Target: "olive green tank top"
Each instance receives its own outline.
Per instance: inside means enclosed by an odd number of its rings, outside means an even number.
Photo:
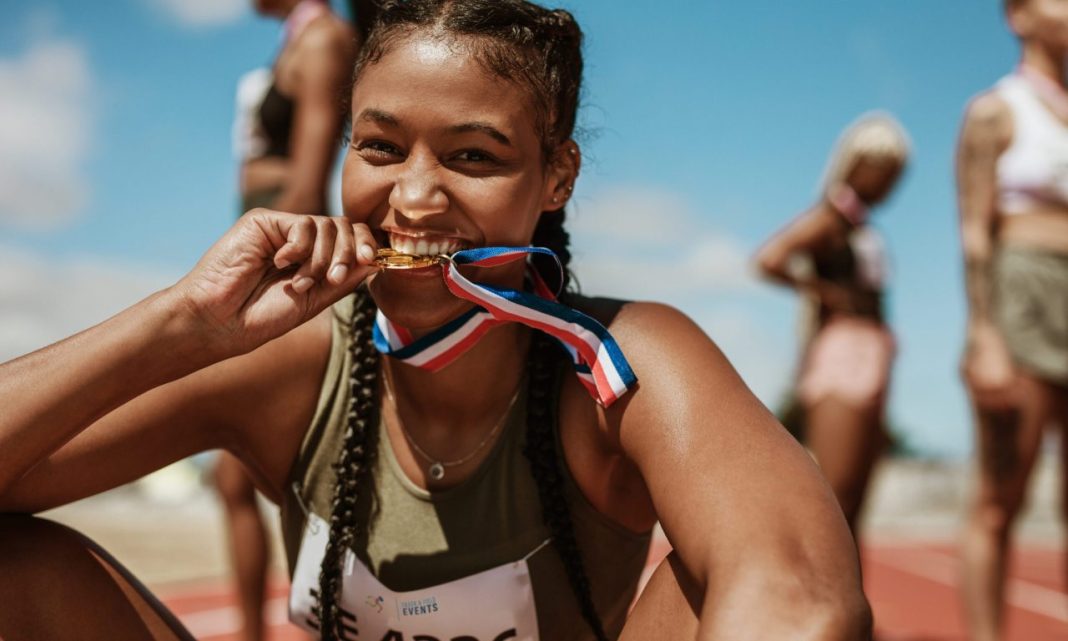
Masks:
[[[540,636],[543,641],[583,641],[594,638],[580,611],[561,560],[553,546],[539,546],[551,536],[542,516],[538,490],[523,452],[527,396],[524,388],[506,419],[501,435],[478,470],[461,484],[444,491],[427,492],[406,477],[395,457],[383,424],[379,424],[378,454],[373,473],[373,492],[361,492],[356,508],[364,525],[354,547],[354,553],[383,585],[394,591],[416,590],[448,582],[533,555],[528,560]],[[289,487],[281,504],[282,534],[292,577],[308,510],[329,522],[335,478],[333,467],[343,443],[349,392],[351,318],[353,302],[351,295],[334,306],[331,351],[315,415],[288,478]],[[609,638],[618,637],[646,560],[651,535],[632,533],[599,513],[580,492],[561,457],[567,502],[591,587],[593,599]],[[555,384],[553,402],[555,407],[559,386]]]

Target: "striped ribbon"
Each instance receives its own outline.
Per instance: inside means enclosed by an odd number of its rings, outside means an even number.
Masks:
[[[604,326],[589,316],[557,302],[556,296],[529,263],[527,271],[532,293],[475,283],[462,276],[457,265],[490,267],[526,259],[534,253],[553,257],[562,274],[563,269],[552,250],[539,247],[485,247],[456,252],[442,267],[445,284],[452,294],[477,305],[473,309],[419,339],[414,339],[406,329],[393,323],[379,310],[374,330],[374,342],[379,351],[411,365],[434,371],[443,368],[471,347],[491,328],[507,322],[517,322],[542,331],[556,338],[571,356],[576,375],[598,403],[608,407],[636,383],[637,379],[615,340]]]

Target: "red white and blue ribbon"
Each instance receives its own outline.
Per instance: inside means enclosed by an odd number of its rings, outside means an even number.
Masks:
[[[435,371],[444,367],[470,348],[492,327],[509,322],[517,322],[542,331],[556,338],[571,356],[576,375],[597,402],[607,407],[624,394],[636,383],[637,379],[615,340],[604,326],[589,316],[557,302],[555,295],[532,267],[527,266],[532,292],[498,288],[470,281],[461,274],[457,265],[490,267],[525,259],[532,254],[548,255],[556,260],[555,254],[549,249],[537,247],[486,247],[457,252],[442,267],[444,281],[451,293],[476,305],[473,309],[427,335],[415,340],[408,331],[390,321],[379,310],[374,331],[374,342],[379,351],[411,365]]]

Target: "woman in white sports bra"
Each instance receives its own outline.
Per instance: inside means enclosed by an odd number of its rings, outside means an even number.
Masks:
[[[669,306],[583,296],[569,288],[566,212],[583,159],[574,133],[583,71],[582,32],[570,13],[518,0],[409,0],[385,2],[356,64],[352,97],[352,135],[343,168],[343,217],[308,216],[263,209],[245,214],[181,281],[80,335],[0,366],[0,520],[0,638],[189,638],[115,562],[76,534],[27,515],[116,486],[199,450],[225,448],[242,459],[265,495],[280,504],[292,582],[290,620],[329,639],[376,641],[586,641],[670,639],[869,639],[871,620],[848,527],[814,463],[745,386],[724,356],[693,322]],[[656,521],[674,546],[630,611]]]
[[[963,568],[962,595],[974,641],[994,641],[1002,638],[1005,573],[1012,524],[1025,498],[1028,480],[1047,425],[1057,423],[1068,430],[1068,91],[1065,84],[1068,55],[1068,2],[1057,0],[1005,0],[1008,23],[1021,42],[1021,58],[1017,69],[970,103],[964,119],[957,160],[961,232],[968,293],[967,342],[960,369],[971,399],[976,424],[980,482],[968,517],[962,545]],[[1068,461],[1068,433],[1062,439],[1062,462]]]

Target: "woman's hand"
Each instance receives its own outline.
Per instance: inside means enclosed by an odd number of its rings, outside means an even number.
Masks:
[[[971,395],[978,406],[988,409],[1006,408],[1012,404],[1015,379],[1015,371],[1011,356],[1003,338],[994,326],[988,323],[980,323],[970,328],[968,344],[961,365],[961,375]]]
[[[246,214],[203,256],[194,269],[172,288],[170,293],[190,312],[212,347],[225,357],[247,352],[293,329],[352,291],[374,270],[376,244],[366,224],[351,224],[345,218],[291,214],[264,209],[255,209]]]

